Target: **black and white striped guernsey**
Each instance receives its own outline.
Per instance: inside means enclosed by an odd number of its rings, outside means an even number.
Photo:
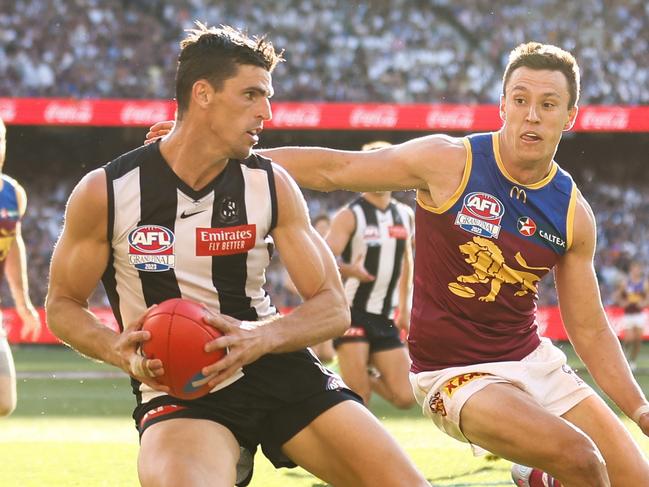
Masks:
[[[364,265],[365,269],[376,278],[372,282],[361,283],[355,278],[348,278],[344,286],[348,302],[353,309],[392,318],[398,301],[398,285],[407,239],[413,232],[413,212],[408,206],[393,199],[385,210],[379,209],[363,197],[359,197],[348,205],[355,218],[355,228],[342,254],[343,262],[354,263],[359,255],[365,254]]]
[[[230,160],[223,171],[203,189],[196,191],[183,182],[164,161],[159,150],[159,143],[154,143],[137,149],[121,156],[105,166],[108,191],[108,238],[111,250],[109,264],[102,278],[114,313],[120,325],[124,326],[136,319],[151,305],[170,298],[182,297],[205,303],[210,309],[243,320],[254,321],[277,313],[264,289],[266,268],[269,263],[270,232],[275,227],[277,216],[277,203],[271,162],[255,154],[243,161]]]

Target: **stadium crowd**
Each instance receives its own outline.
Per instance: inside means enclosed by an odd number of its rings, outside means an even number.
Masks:
[[[646,196],[648,188],[633,184],[589,183],[582,186],[582,190],[591,203],[598,222],[598,248],[596,258],[596,269],[598,273],[603,300],[606,305],[614,304],[616,286],[625,274],[632,259],[649,262],[649,201]],[[30,290],[35,306],[42,306],[46,295],[48,268],[53,246],[59,233],[63,218],[64,204],[74,184],[68,180],[52,181],[51,179],[35,178],[24,183],[30,197],[28,211],[23,223],[23,234],[28,250]],[[293,293],[292,286],[287,286],[287,275],[276,257],[268,272],[267,289],[278,307],[293,306],[300,302],[300,298]],[[323,213],[331,215],[342,205],[352,200],[356,194],[342,191],[326,194],[313,191],[304,191],[312,218]],[[556,297],[551,275],[541,282],[539,293],[539,305],[556,305]],[[92,298],[92,306],[108,306],[105,294],[100,287]],[[414,206],[414,192],[395,193],[396,198]],[[2,290],[2,300],[11,303],[7,289],[5,285]]]
[[[527,40],[555,43],[573,52],[580,63],[584,80],[582,104],[649,104],[649,43],[645,34],[649,29],[649,4],[643,0],[565,2],[560,0],[493,1],[481,0],[436,0],[428,3],[403,0],[318,0],[276,0],[268,3],[251,0],[225,0],[217,3],[206,0],[50,0],[26,0],[4,3],[0,15],[0,97],[171,98],[178,42],[196,18],[211,24],[227,23],[253,32],[268,33],[275,45],[286,50],[286,63],[277,69],[282,88],[277,90],[277,99],[408,103],[412,102],[495,103],[499,97],[502,71],[510,48]]]

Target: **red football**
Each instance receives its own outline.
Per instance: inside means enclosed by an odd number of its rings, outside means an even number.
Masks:
[[[211,353],[204,352],[204,344],[223,335],[220,331],[202,322],[206,311],[201,305],[190,300],[177,298],[164,301],[150,311],[144,320],[143,329],[150,332],[151,338],[143,343],[142,348],[144,355],[148,358],[162,360],[165,374],[156,379],[170,388],[170,395],[183,399],[195,399],[208,393],[210,389],[209,385],[196,385],[204,376],[201,371],[203,367],[215,363],[225,356],[226,352],[223,348]]]

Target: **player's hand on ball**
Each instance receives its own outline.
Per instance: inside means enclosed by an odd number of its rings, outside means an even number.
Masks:
[[[211,365],[204,367],[202,371],[203,375],[210,378],[208,383],[212,388],[232,375],[243,366],[253,362],[263,355],[270,352],[268,345],[270,341],[264,336],[265,326],[251,328],[246,326],[244,322],[228,316],[220,314],[208,313],[204,318],[204,322],[219,330],[224,335],[205,344],[205,352],[212,352],[219,349],[227,349],[228,353],[223,359]]]
[[[173,129],[174,125],[174,121],[164,121],[162,122],[158,122],[151,126],[145,137],[144,145],[154,142],[158,139],[166,135]]]
[[[142,330],[144,319],[149,310],[136,321],[128,325],[120,335],[115,344],[115,350],[121,361],[121,368],[134,378],[154,389],[163,392],[168,392],[169,388],[159,383],[155,378],[164,374],[164,369],[161,360],[157,359],[148,359],[140,353],[140,348],[142,343],[150,339],[150,332]]]

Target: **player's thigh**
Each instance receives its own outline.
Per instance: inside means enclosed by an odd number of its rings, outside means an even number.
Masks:
[[[138,463],[138,472],[143,486],[189,486],[232,487],[235,481],[237,464],[240,450],[238,442],[230,431],[223,426],[212,421],[200,419],[178,418],[159,422],[148,427],[142,435]]]
[[[0,415],[6,415],[11,413],[14,409],[16,405],[16,384],[15,371],[13,359],[9,345],[5,338],[0,338]]]
[[[329,409],[319,416],[305,428],[283,445],[283,452],[297,464],[336,487],[416,487],[428,485],[399,446],[378,421],[365,407],[354,401],[344,401]]]
[[[613,486],[624,486],[633,485],[639,487],[649,486],[649,465],[644,455],[620,420],[599,396],[592,395],[564,414],[563,418],[577,426],[593,440],[604,457],[611,482]]]
[[[595,446],[590,439],[567,421],[548,412],[527,393],[510,384],[502,383],[495,383],[487,386],[472,395],[463,406],[460,416],[460,426],[465,437],[471,442],[493,453],[518,463],[535,466],[550,472],[556,472],[556,466],[565,464],[567,454],[588,456],[595,451]]]
[[[359,389],[369,389],[369,380],[367,370],[367,366],[369,362],[369,343],[365,341],[348,341],[339,344],[336,350],[338,357],[339,368],[342,377],[349,387],[354,390]]]

